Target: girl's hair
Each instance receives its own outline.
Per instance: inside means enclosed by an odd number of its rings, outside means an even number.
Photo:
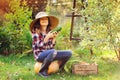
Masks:
[[[51,28],[50,19],[48,16],[48,25],[46,30],[48,34],[49,31],[51,31],[50,26]]]
[[[36,24],[34,26],[34,32],[36,29],[40,29],[40,25]]]
[[[41,25],[40,24],[40,20],[39,18],[36,22],[36,25],[35,23],[33,30],[34,28],[34,32],[36,29],[40,29]],[[48,23],[46,31],[47,33],[51,30],[50,27],[51,26],[50,22],[50,18],[48,16]]]

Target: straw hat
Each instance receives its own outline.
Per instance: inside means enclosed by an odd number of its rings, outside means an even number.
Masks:
[[[50,29],[54,29],[56,26],[57,28],[57,26],[59,22],[58,18],[54,17],[55,16],[50,16],[47,14],[45,13],[47,12],[38,12],[40,13],[36,13],[38,14],[36,15],[34,20],[31,22],[30,27],[30,31],[33,32],[33,28],[36,23],[40,18],[47,17],[50,19],[50,26],[51,24]]]

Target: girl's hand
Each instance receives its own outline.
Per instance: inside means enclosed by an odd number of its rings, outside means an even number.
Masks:
[[[58,32],[54,31],[56,32],[49,32],[46,37],[51,38],[56,38],[56,37],[58,34]]]
[[[56,38],[58,34],[59,33],[55,31],[54,33],[53,31],[53,38]]]
[[[49,39],[49,38],[53,38],[54,36],[54,34],[50,31],[46,36],[44,39],[45,44]]]
[[[46,36],[48,39],[51,38],[53,38],[53,33],[50,31]]]
[[[53,38],[52,43],[55,44],[57,35],[58,35],[58,32],[53,32]]]
[[[56,32],[49,32],[44,39],[45,44],[49,39],[49,38],[53,38],[53,42],[55,42],[56,38],[56,37],[58,34],[58,32],[54,31]]]

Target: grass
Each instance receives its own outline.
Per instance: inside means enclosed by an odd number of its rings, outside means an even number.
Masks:
[[[53,74],[48,78],[44,78],[39,76],[36,74],[35,74],[34,70],[34,66],[35,62],[32,54],[28,55],[22,55],[24,56],[16,55],[11,55],[7,57],[5,56],[0,56],[0,80],[120,80],[120,75],[119,77],[120,71],[120,62],[112,60],[113,59],[105,59],[107,58],[99,59],[97,60],[99,73],[96,75],[86,75],[88,76],[75,75],[71,73],[60,72]]]

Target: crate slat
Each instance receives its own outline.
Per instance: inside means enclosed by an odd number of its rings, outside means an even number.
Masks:
[[[98,74],[98,65],[96,64],[89,64],[85,65],[87,64],[83,64],[77,63],[79,64],[74,64],[72,68],[72,73],[75,74],[85,75],[90,74]]]

